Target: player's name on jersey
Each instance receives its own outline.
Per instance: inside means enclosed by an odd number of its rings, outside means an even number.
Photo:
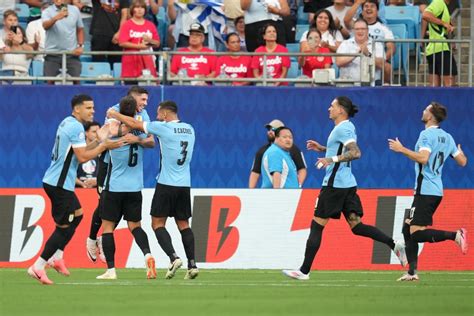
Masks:
[[[193,134],[191,129],[187,128],[174,128],[174,133],[177,134]]]

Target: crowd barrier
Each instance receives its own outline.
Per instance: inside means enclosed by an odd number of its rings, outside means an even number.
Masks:
[[[196,260],[201,268],[265,269],[297,268],[301,264],[318,190],[277,190],[192,189],[193,216],[191,225],[194,232],[196,245]],[[0,267],[20,267],[25,268],[34,262],[54,227],[51,217],[50,202],[42,189],[0,189],[0,210],[2,217],[0,224]],[[353,235],[344,219],[331,221],[325,229],[321,248],[313,265],[313,269],[324,270],[402,270],[398,260],[387,246],[362,237]],[[364,209],[363,223],[375,225],[394,239],[402,239],[401,230],[405,209],[410,208],[413,197],[411,190],[358,190]],[[474,232],[474,194],[472,190],[446,190],[444,198],[434,217],[434,223],[438,229],[453,230],[464,227],[470,232]],[[439,244],[420,244],[418,268],[422,270],[474,270],[474,251],[463,256],[456,243],[447,241]],[[97,204],[97,193],[92,189],[78,189],[77,193],[84,210],[84,219],[64,253],[67,266],[77,268],[106,267],[103,263],[92,264],[87,258],[85,246],[92,214]],[[144,268],[144,258],[127,227],[122,220],[115,231],[116,267]],[[145,189],[143,193],[142,225],[149,238],[152,254],[156,257],[158,268],[166,268],[169,262],[167,257],[158,245],[151,224],[149,213],[154,189]],[[180,234],[171,220],[167,226],[174,243],[177,254],[185,258]]]

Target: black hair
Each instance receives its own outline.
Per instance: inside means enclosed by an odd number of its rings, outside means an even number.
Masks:
[[[314,27],[310,27],[307,33],[306,38],[307,39],[309,38],[310,34],[310,33],[315,32],[319,34],[320,39],[322,38],[322,34],[321,33],[318,29]]]
[[[131,86],[127,93],[127,96],[129,96],[133,94],[147,94],[148,96],[149,92],[144,88],[139,86]]]
[[[275,25],[271,23],[268,23],[264,25],[260,30],[259,44],[261,45],[265,45],[266,43],[265,39],[264,38],[265,33],[268,28],[269,27],[273,27],[275,30],[278,38],[278,31]]]
[[[279,137],[281,131],[285,130],[289,130],[291,133],[292,134],[293,134],[292,130],[289,127],[283,126],[280,127],[274,130],[275,135],[275,139],[277,137]]]
[[[92,97],[88,95],[84,94],[78,94],[80,95],[75,95],[71,100],[71,106],[73,110],[75,106],[79,106],[83,104],[86,101],[93,101]]]
[[[438,102],[433,101],[429,104],[431,105],[430,111],[433,115],[438,123],[440,123],[443,121],[447,118],[447,108]]]
[[[176,114],[178,113],[178,109],[177,105],[174,101],[168,100],[166,100],[162,102],[157,106],[162,109],[168,110]]]
[[[239,21],[244,19],[244,16],[240,16],[234,19],[234,25],[236,26]]]
[[[363,3],[362,8],[363,9],[366,3],[372,3],[376,5],[378,11],[379,9],[379,1],[377,0],[367,0]]]
[[[237,37],[240,41],[240,37],[236,32],[232,32],[232,33],[227,34],[226,39],[226,43],[229,44],[230,37],[233,36],[237,36]]]
[[[101,126],[99,122],[95,121],[91,121],[93,122],[88,122],[84,123],[84,129],[86,132],[89,131],[90,128],[94,126],[99,126],[99,127]]]
[[[328,30],[331,35],[335,38],[336,34],[338,30],[334,21],[334,19],[331,13],[331,12],[326,9],[320,9],[315,13],[314,20],[314,24],[310,26],[313,27],[317,28],[317,17],[322,13],[326,13],[326,14],[328,17],[329,21]]]
[[[358,113],[358,106],[354,104],[353,103],[348,97],[344,96],[338,96],[340,97],[336,97],[336,99],[338,103],[345,111],[348,115],[350,117],[354,117],[355,114]]]
[[[136,109],[137,103],[135,99],[131,96],[126,96],[121,99],[119,105],[121,115],[122,114],[130,117],[134,117]]]

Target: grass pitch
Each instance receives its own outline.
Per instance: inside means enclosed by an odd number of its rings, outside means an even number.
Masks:
[[[56,283],[51,286],[43,286],[28,276],[25,269],[0,269],[0,316],[19,315],[62,315],[66,316],[83,315],[244,315],[428,315],[474,315],[474,272],[425,272],[420,275],[421,281],[405,283],[395,281],[402,273],[397,271],[382,272],[350,271],[313,271],[309,281],[289,280],[277,270],[201,270],[198,278],[194,280],[183,280],[185,270],[181,269],[173,280],[164,280],[164,270],[158,270],[158,280],[145,280],[145,269],[121,269],[117,270],[119,279],[114,281],[95,280],[96,276],[103,273],[105,269],[71,269],[71,277],[64,277],[49,269],[48,275]]]

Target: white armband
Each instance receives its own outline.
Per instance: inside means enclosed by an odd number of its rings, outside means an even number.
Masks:
[[[339,161],[338,156],[336,155],[331,158],[334,163],[340,162]]]

